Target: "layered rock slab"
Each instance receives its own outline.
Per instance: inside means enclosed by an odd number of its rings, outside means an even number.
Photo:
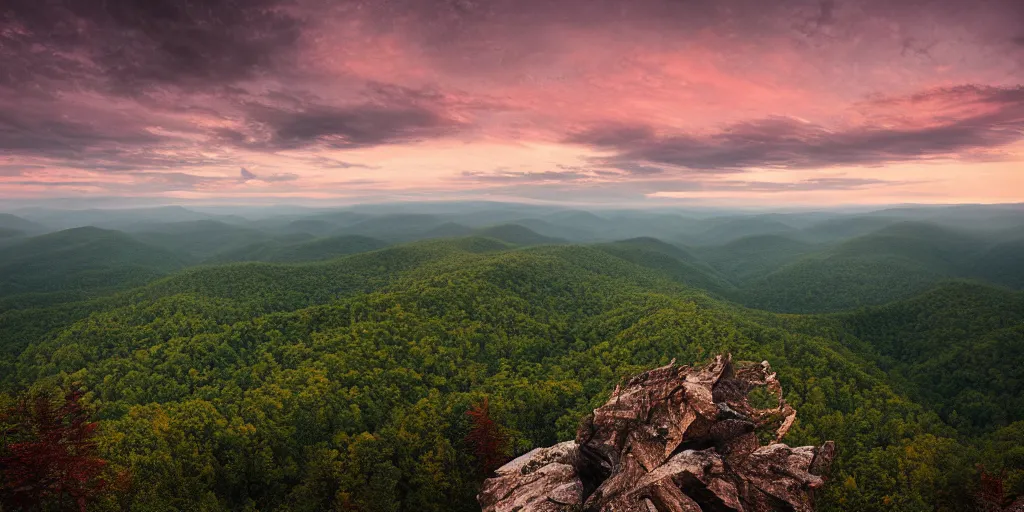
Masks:
[[[633,377],[623,386],[617,386],[609,399],[582,423],[575,440],[529,452],[498,469],[495,477],[487,480],[478,499],[485,512],[539,512],[572,511],[601,512],[681,512],[718,511],[759,512],[779,510],[813,512],[813,491],[821,486],[836,451],[832,441],[817,447],[792,448],[780,442],[794,421],[796,411],[783,400],[781,387],[768,363],[734,363],[729,356],[720,356],[704,367],[677,366],[673,363]]]

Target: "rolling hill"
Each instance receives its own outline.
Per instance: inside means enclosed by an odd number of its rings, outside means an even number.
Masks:
[[[599,238],[596,233],[587,229],[576,227],[563,226],[547,220],[532,218],[519,218],[510,222],[525,227],[543,236],[559,239],[569,240],[575,242],[588,242],[598,240]]]
[[[676,359],[698,362],[723,351],[749,361],[771,360],[801,416],[789,439],[795,445],[833,439],[842,446],[832,483],[819,494],[824,510],[869,510],[875,495],[892,496],[898,508],[913,503],[953,503],[968,490],[954,479],[973,464],[952,432],[926,407],[907,399],[890,386],[889,377],[853,352],[833,330],[847,329],[862,336],[853,320],[805,318],[814,334],[790,328],[770,313],[752,315],[683,284],[684,264],[697,268],[687,251],[648,238],[587,247],[566,245],[514,249],[492,238],[469,237],[419,242],[317,263],[289,265],[254,263],[194,267],[91,305],[87,314],[72,315],[0,365],[0,382],[9,387],[74,378],[93,394],[103,426],[103,453],[115,468],[146,476],[147,485],[123,497],[131,508],[169,504],[181,509],[234,509],[251,502],[262,508],[335,506],[343,503],[380,504],[403,510],[477,510],[474,460],[462,444],[468,427],[465,410],[487,397],[493,414],[519,452],[570,437],[584,415],[605,398],[619,378]],[[890,452],[931,454],[891,462]],[[928,486],[900,477],[908,473],[926,475]]]
[[[20,230],[9,228],[0,227],[0,239],[23,237],[26,233]]]
[[[787,312],[823,312],[883,303],[909,297],[922,292],[946,279],[979,277],[974,262],[987,243],[976,236],[930,224],[906,222],[893,225],[865,236],[855,238],[804,257],[762,277],[751,280],[736,299],[751,307]],[[1022,262],[1003,257],[994,259],[1000,266],[986,269],[990,276],[1016,275]],[[992,283],[1012,286],[1012,280]]]
[[[91,292],[141,284],[185,266],[186,262],[176,254],[144,243],[122,232],[86,227],[56,232],[27,239],[17,244],[0,249],[0,295],[33,294],[52,292]]]
[[[743,238],[761,235],[790,235],[798,232],[797,229],[774,218],[763,216],[743,217],[718,217],[707,220],[699,224],[700,228],[691,227],[674,241],[687,245],[719,245]]]
[[[880,367],[887,371],[919,400],[937,408],[947,422],[967,432],[988,431],[1024,419],[1024,345],[1024,292],[1015,292],[974,283],[947,283],[911,299],[837,316],[845,331],[869,343],[877,353]]]
[[[237,261],[266,261],[284,263],[292,263],[302,261],[315,261],[329,259],[352,254],[373,251],[387,247],[388,243],[366,237],[361,237],[351,233],[351,236],[335,237],[307,240],[291,244],[282,245],[264,253],[257,258],[248,257]],[[238,253],[243,253],[241,249]]]
[[[732,285],[714,270],[684,249],[651,237],[641,237],[618,242],[595,245],[598,249],[642,267],[654,270],[674,281],[716,294],[722,294],[732,290]]]
[[[7,233],[38,234],[47,231],[46,227],[40,224],[9,213],[0,213],[0,230]]]
[[[610,221],[606,218],[588,211],[580,210],[564,210],[544,215],[541,219],[555,224],[575,229],[593,232],[598,232],[607,228]]]
[[[453,222],[446,222],[435,227],[429,229],[420,234],[418,238],[424,239],[468,236],[474,233],[474,229],[464,225]]]
[[[543,236],[528,228],[517,224],[504,224],[476,230],[473,234],[479,236],[493,238],[515,245],[524,246],[567,243],[565,239]]]
[[[1014,288],[1024,288],[1024,248],[1024,238],[1019,239],[997,242],[986,248],[972,260],[970,274],[975,277]]]
[[[98,448],[112,470],[136,478],[111,509],[172,510],[380,510],[476,511],[481,472],[466,438],[473,424],[465,412],[487,401],[491,417],[507,436],[509,457],[573,437],[579,424],[622,378],[668,362],[698,363],[722,352],[741,360],[770,361],[799,417],[785,441],[795,446],[834,439],[840,448],[831,478],[816,494],[819,511],[970,510],[981,464],[1006,478],[1007,496],[1024,494],[1024,293],[963,278],[982,279],[1013,287],[1020,268],[1017,229],[964,231],[926,222],[860,222],[867,215],[783,214],[700,218],[667,213],[607,211],[593,217],[579,212],[486,204],[487,218],[544,218],[536,224],[568,233],[597,228],[603,237],[656,217],[671,232],[721,229],[722,244],[681,246],[648,236],[578,246],[516,222],[482,225],[462,222],[473,213],[438,204],[423,215],[370,204],[356,211],[301,211],[239,224],[209,218],[149,225],[143,231],[163,248],[122,232],[85,227],[21,240],[0,250],[0,405],[26,391],[80,387],[100,423]],[[837,232],[827,243],[807,243],[808,229]],[[214,246],[229,248],[188,267]],[[393,238],[343,233],[354,227]],[[458,236],[399,243],[432,234]],[[756,219],[744,230],[735,220]]]
[[[201,220],[234,219],[234,216],[223,216],[199,212],[180,206],[160,206],[147,208],[99,209],[72,210],[41,208],[19,210],[19,216],[46,226],[54,230],[63,230],[72,228],[89,226],[121,230],[143,230],[145,225],[197,221]]]
[[[334,233],[340,235],[359,235],[372,237],[391,242],[411,241],[424,238],[424,234],[443,225],[447,222],[443,217],[427,214],[393,214],[367,218],[345,226]]]
[[[857,216],[853,217],[843,217],[825,220],[802,229],[799,236],[807,240],[817,242],[836,242],[869,234],[906,220],[898,217],[876,216]]]
[[[268,261],[279,251],[286,247],[311,241],[317,239],[316,236],[303,232],[275,236],[266,240],[217,253],[203,262],[212,264],[251,261]]]
[[[735,284],[740,285],[754,278],[768,274],[806,255],[821,249],[820,247],[780,235],[758,235],[738,239],[722,245],[697,247],[693,249],[704,261]]]
[[[282,231],[290,233],[306,233],[318,236],[324,236],[328,235],[339,228],[339,225],[323,219],[300,219],[288,223]]]
[[[143,231],[134,232],[133,236],[149,244],[185,255],[199,261],[218,254],[270,239],[271,235],[258,230],[213,220],[197,220],[151,225],[147,225]]]

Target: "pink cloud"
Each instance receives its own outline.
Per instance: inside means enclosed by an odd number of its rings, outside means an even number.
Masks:
[[[1018,3],[989,0],[974,2],[854,0],[832,3],[803,2],[610,0],[448,2],[418,1],[322,3],[318,0],[257,0],[257,17],[213,10],[188,20],[147,20],[145,11],[117,20],[101,9],[80,13],[81,32],[54,39],[40,20],[61,21],[66,12],[39,5],[39,12],[11,11],[12,28],[0,36],[0,92],[0,194],[198,195],[268,194],[289,197],[391,193],[543,195],[557,185],[563,197],[605,197],[602,187],[618,184],[634,198],[691,191],[708,197],[777,200],[780,192],[874,200],[896,186],[904,196],[1021,200],[1023,192],[1008,192],[1024,135],[1024,51]],[[930,163],[949,164],[940,180],[876,177],[879,167],[893,171]],[[824,177],[837,168],[866,186],[838,189]],[[767,171],[789,171],[772,191],[758,175]],[[730,180],[732,185],[709,190],[709,180]],[[119,60],[109,60],[115,48],[125,49]],[[172,46],[196,51],[167,52]]]

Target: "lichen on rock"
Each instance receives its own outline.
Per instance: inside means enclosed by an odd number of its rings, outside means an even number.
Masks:
[[[533,450],[498,469],[494,478],[487,479],[478,498],[484,512],[687,512],[714,511],[759,512],[776,511],[813,512],[813,492],[822,485],[836,451],[831,440],[819,447],[790,447],[780,442],[795,420],[796,411],[783,400],[781,387],[768,363],[734,363],[729,356],[720,356],[704,367],[678,366],[674,363],[636,375],[624,386],[617,386],[610,398],[581,424],[575,440]],[[759,388],[768,394],[767,404],[753,403],[751,394]]]

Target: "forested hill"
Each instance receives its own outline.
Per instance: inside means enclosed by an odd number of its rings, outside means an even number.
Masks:
[[[24,393],[80,388],[82,402],[98,421],[97,446],[107,474],[121,483],[89,507],[96,510],[479,510],[475,498],[487,467],[467,440],[483,407],[507,441],[496,455],[507,457],[573,437],[582,418],[605,399],[620,379],[669,362],[699,363],[718,353],[732,353],[737,360],[770,361],[798,415],[786,443],[814,446],[833,439],[839,448],[828,485],[818,493],[820,511],[973,511],[982,474],[999,476],[1006,499],[1024,495],[1024,374],[1024,293],[943,273],[900,300],[824,314],[780,314],[735,303],[764,275],[781,276],[812,258],[876,258],[875,239],[889,242],[885,258],[938,265],[901,248],[950,247],[958,269],[973,269],[970,258],[1012,240],[974,232],[971,244],[959,245],[957,230],[910,230],[921,240],[892,242],[906,225],[833,243],[761,233],[716,245],[684,246],[648,236],[598,243],[571,243],[500,224],[471,236],[411,241],[330,232],[323,224],[281,218],[239,230],[259,239],[232,238],[230,250],[215,255],[196,245],[159,247],[141,235],[87,227],[23,240],[25,263],[65,259],[79,273],[146,263],[155,273],[143,282],[121,280],[113,287],[80,280],[76,294],[11,295],[0,304],[0,409]],[[570,212],[544,217],[544,223],[572,223],[592,231],[595,218]],[[824,266],[814,290],[833,288],[844,267]],[[437,218],[412,216],[413,228],[389,219],[394,234],[436,224]],[[367,215],[333,217],[318,213],[317,220],[365,226]],[[224,230],[224,225],[188,222],[160,229]],[[215,263],[215,257],[226,257],[262,261]],[[119,258],[89,256],[96,246]],[[316,233],[286,232],[295,223]],[[777,309],[797,309],[808,303],[792,302]],[[51,282],[71,283],[58,272]]]
[[[96,290],[142,284],[168,272],[185,267],[187,260],[172,252],[145,244],[121,232],[90,227],[84,227],[38,236],[0,249],[0,297],[18,294]]]
[[[982,279],[994,284],[1017,287],[1024,281],[1024,264],[1009,255],[1019,242],[1011,238],[962,231],[925,223],[908,222],[893,225],[869,234],[848,239],[837,244],[812,250],[793,245],[780,247],[763,244],[768,255],[779,254],[782,260],[791,255],[788,263],[784,263],[775,270],[749,280],[736,296],[737,300],[753,307],[788,312],[825,312],[879,304],[910,297],[926,290],[945,280],[959,278]]]
[[[993,426],[1024,420],[1024,327],[1024,294],[977,284],[964,282],[945,284],[912,299],[839,316],[844,329],[872,346],[877,352],[879,365],[899,380],[900,388],[909,390],[911,395],[939,411],[946,422],[969,433],[988,430]]]
[[[478,478],[463,440],[469,427],[465,411],[487,396],[495,418],[511,436],[513,453],[568,438],[580,420],[621,377],[675,359],[698,362],[717,352],[732,352],[737,358],[772,361],[801,416],[790,442],[812,445],[830,437],[842,447],[833,483],[823,492],[823,510],[902,510],[941,508],[956,510],[968,501],[974,465],[985,448],[985,436],[1016,418],[1006,416],[971,433],[978,442],[966,445],[957,425],[942,421],[947,411],[927,397],[915,403],[869,354],[852,352],[846,336],[860,336],[881,349],[881,339],[858,328],[858,315],[843,320],[843,335],[805,334],[763,314],[751,315],[682,284],[659,267],[639,265],[603,247],[563,246],[513,249],[485,237],[424,242],[322,263],[283,266],[254,263],[191,269],[129,292],[32,341],[4,371],[5,388],[80,384],[102,422],[104,455],[116,466],[144,482],[127,497],[132,506],[154,509],[321,509],[350,504],[362,510],[474,510]],[[906,308],[928,307],[926,296]],[[822,333],[836,326],[823,318]]]

